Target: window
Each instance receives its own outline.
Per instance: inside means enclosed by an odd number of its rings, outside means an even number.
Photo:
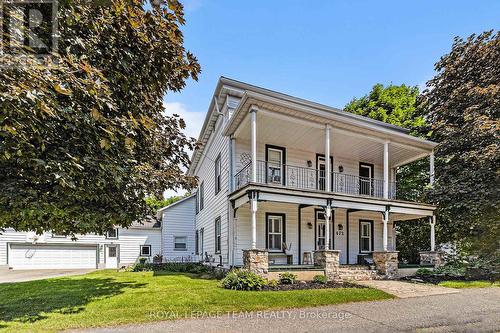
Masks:
[[[196,230],[195,233],[195,254],[197,255],[201,254],[199,252],[199,230]]]
[[[276,146],[266,145],[266,177],[267,183],[281,184],[285,184],[285,170],[284,166],[286,158],[285,157],[285,148]]]
[[[215,221],[215,253],[220,253],[221,251],[221,219],[219,216]]]
[[[204,182],[202,182],[199,187],[199,211],[201,211],[204,207]]]
[[[283,243],[285,242],[285,229],[284,231],[285,223],[285,214],[266,214],[266,221],[267,219],[266,228],[266,235],[267,233],[266,241],[267,249],[273,251],[282,251],[283,247]]]
[[[200,191],[196,190],[195,199],[195,210],[196,216],[199,212],[199,192]]]
[[[215,162],[215,194],[217,194],[220,192],[221,188],[221,167],[222,169],[221,160],[221,155],[219,154]]]
[[[66,235],[60,234],[52,233],[51,237],[54,238],[66,238]]]
[[[202,228],[200,229],[199,240],[199,250],[201,255],[204,255],[204,228]]]
[[[118,229],[112,229],[108,231],[105,236],[108,239],[118,239]]]
[[[174,250],[183,251],[187,250],[187,237],[183,236],[175,236],[174,239]]]
[[[147,256],[147,257],[151,256],[151,245],[141,245],[140,248],[140,256],[144,256],[143,257]]]
[[[369,252],[373,251],[372,244],[373,221],[360,221],[359,229],[360,237],[360,253]]]

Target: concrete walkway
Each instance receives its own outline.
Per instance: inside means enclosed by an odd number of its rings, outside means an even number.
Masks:
[[[367,281],[359,281],[356,283],[382,290],[399,298],[404,298],[421,297],[437,295],[457,293],[461,290],[451,288],[447,288],[429,284],[421,284],[408,282],[388,280],[371,280]]]
[[[147,332],[243,332],[247,333],[278,332],[392,332],[409,331],[430,332],[496,332],[500,330],[500,288],[462,290],[458,293],[370,302],[351,303],[334,306],[275,311],[268,311],[241,313],[192,313],[187,316],[196,319],[164,321],[138,325],[75,331],[73,332],[120,332],[124,333]],[[171,316],[169,309],[165,309],[164,316]],[[162,316],[161,312],[149,315]]]
[[[54,269],[50,270],[14,270],[2,269],[0,272],[0,283],[10,283],[28,281],[38,280],[56,277],[76,275],[79,275],[94,271],[94,269],[70,269],[58,270]]]

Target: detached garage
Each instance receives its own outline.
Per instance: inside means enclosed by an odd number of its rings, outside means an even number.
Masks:
[[[97,245],[72,245],[40,244],[17,244],[11,243],[9,250],[9,264],[14,269],[93,269],[97,268]]]

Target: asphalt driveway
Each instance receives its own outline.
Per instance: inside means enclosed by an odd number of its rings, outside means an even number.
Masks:
[[[27,281],[38,280],[49,278],[65,276],[78,275],[87,273],[93,271],[93,269],[75,269],[53,270],[12,270],[2,269],[0,272],[0,283],[10,283]]]
[[[343,304],[343,305],[288,310],[239,313],[192,313],[187,316],[196,319],[164,321],[147,324],[74,331],[76,332],[201,332],[212,332],[315,332],[398,332],[402,331],[435,332],[500,332],[500,288],[491,288],[462,290],[457,293],[381,301]],[[154,313],[153,316],[176,316],[165,308],[165,313]]]

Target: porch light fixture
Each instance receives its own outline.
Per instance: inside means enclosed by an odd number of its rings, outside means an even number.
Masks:
[[[343,225],[342,224],[338,224],[337,228],[338,226],[338,231],[342,231],[343,229]]]
[[[341,173],[345,170],[344,169],[342,165],[339,165],[338,169],[340,174]]]
[[[313,228],[313,224],[310,222],[308,222],[307,225],[309,229],[312,229]]]
[[[310,167],[312,167],[312,161],[310,160],[307,161],[307,166]]]

